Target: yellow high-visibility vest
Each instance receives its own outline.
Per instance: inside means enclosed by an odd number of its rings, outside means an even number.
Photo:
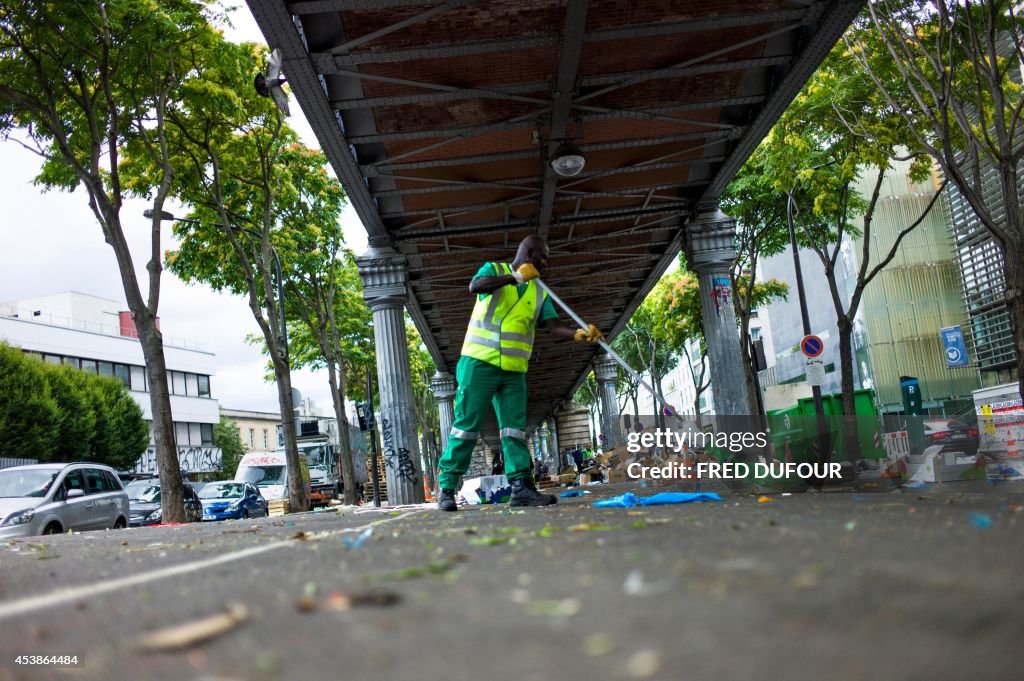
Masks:
[[[476,302],[461,353],[509,371],[523,373],[527,371],[533,345],[536,326],[546,295],[531,279],[523,296],[518,295],[518,286],[503,286]],[[511,265],[503,263],[492,263],[497,276],[512,274]]]

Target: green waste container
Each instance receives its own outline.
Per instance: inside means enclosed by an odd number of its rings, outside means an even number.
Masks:
[[[817,421],[813,397],[799,399],[797,404],[786,409],[769,412],[769,424],[772,430],[771,437],[778,459],[784,459],[784,453],[787,443],[793,462],[816,461],[814,445],[816,437]],[[875,406],[874,391],[870,389],[861,389],[854,392],[855,425],[859,436],[860,452],[855,458],[879,459],[884,457],[884,449],[881,445],[877,412]],[[840,393],[822,395],[823,411],[832,449],[836,452],[836,460],[850,460],[845,451],[846,447],[842,434],[846,421],[842,415],[842,402]]]

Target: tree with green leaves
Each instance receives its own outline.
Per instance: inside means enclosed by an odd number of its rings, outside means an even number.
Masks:
[[[213,425],[213,440],[214,446],[220,449],[222,455],[221,472],[224,477],[233,477],[243,456],[247,452],[242,440],[239,428],[235,422],[229,419],[222,413],[218,423]]]
[[[977,215],[980,224],[999,246],[1004,260],[1005,297],[1016,353],[1019,388],[1024,394],[1024,208],[1021,201],[1021,163],[1024,158],[1024,90],[1021,85],[1021,65],[1024,60],[1024,21],[1018,4],[1009,0],[892,0],[871,2],[846,36],[847,57],[863,69],[876,97],[881,101],[880,113],[900,122],[907,131],[902,143],[934,160]]]
[[[50,392],[58,407],[58,422],[59,433],[51,460],[71,462],[90,459],[93,449],[93,443],[96,437],[97,418],[92,397],[91,382],[92,375],[67,365],[56,365],[44,364],[45,379],[50,388]],[[147,440],[138,454],[142,453],[148,443],[148,427]]]
[[[700,397],[710,386],[710,375],[708,371],[706,344],[704,338],[703,314],[697,277],[685,268],[685,261],[680,253],[679,260],[680,266],[662,278],[663,285],[658,291],[661,297],[659,304],[665,309],[666,324],[663,332],[671,338],[671,343],[685,359],[695,391],[694,400],[694,417],[699,428],[702,424]],[[695,358],[693,348],[697,350],[698,357]]]
[[[658,397],[655,401],[656,420],[659,427],[664,427],[664,417],[658,403],[664,402],[663,379],[678,364],[679,354],[678,336],[674,333],[675,325],[666,301],[668,279],[663,278],[632,316],[626,326],[616,337],[612,347],[628,365],[647,374]]]
[[[213,288],[244,296],[267,345],[274,371],[282,422],[285,456],[288,463],[288,496],[292,510],[306,510],[310,502],[299,470],[286,325],[277,290],[289,277],[295,264],[280,257],[279,249],[288,251],[310,227],[287,221],[291,207],[302,200],[299,182],[312,176],[321,162],[297,141],[297,135],[288,127],[273,100],[259,96],[252,86],[252,74],[263,70],[264,51],[251,44],[221,44],[211,54],[203,84],[195,91],[195,106],[168,111],[168,133],[180,155],[175,196],[192,208],[188,219],[176,221],[174,231],[181,245],[166,260],[173,272],[187,282],[204,282]]]
[[[319,151],[307,150],[306,163],[297,165],[293,170],[296,191],[282,207],[281,222],[290,225],[303,225],[304,229],[290,229],[283,232],[279,250],[289,265],[285,288],[287,293],[286,312],[290,319],[298,318],[304,327],[299,346],[292,340],[292,365],[326,368],[338,428],[345,504],[356,504],[356,484],[345,405],[348,388],[348,358],[354,353],[372,351],[370,311],[362,297],[362,288],[353,253],[344,248],[344,240],[339,221],[344,195],[341,185],[327,174],[327,158]]]
[[[47,459],[59,441],[60,435],[59,423],[60,413],[58,403],[53,397],[43,372],[41,360],[28,357],[19,349],[0,342],[0,438],[4,443],[4,455],[16,458]]]
[[[574,394],[573,401],[583,407],[587,408],[590,420],[591,433],[597,433],[599,429],[598,424],[603,423],[603,407],[596,378],[593,371],[589,371],[586,377]]]
[[[91,444],[90,460],[108,465],[117,470],[129,470],[134,467],[149,444],[149,427],[140,408],[122,382],[114,377],[88,375],[95,419],[94,435]]]
[[[158,216],[171,190],[175,169],[165,130],[167,109],[184,96],[184,90],[204,76],[206,46],[224,38],[210,25],[203,3],[190,0],[84,0],[80,2],[55,2],[44,0],[0,0],[0,138],[12,140],[38,154],[44,163],[37,181],[44,188],[71,191],[81,186],[107,243],[111,246],[145,359],[153,419],[153,433],[161,482],[168,493],[162,496],[163,516],[169,522],[185,521],[180,470],[175,443],[161,333],[156,323],[160,296],[161,254],[161,226],[158,219],[152,220],[146,286],[140,282],[123,227],[121,210],[125,196],[134,191],[152,196],[154,211]],[[130,148],[135,155],[147,157],[150,172],[134,178],[123,172],[122,155]]]
[[[846,42],[838,43],[762,143],[767,155],[766,167],[777,190],[785,193],[803,242],[821,261],[834,308],[838,330],[843,415],[854,417],[854,362],[853,339],[854,323],[866,288],[895,257],[905,238],[920,226],[939,198],[944,182],[920,215],[903,226],[890,243],[879,246],[873,235],[873,220],[891,160],[901,157],[912,137],[903,118],[892,115],[878,89],[857,59],[852,59]],[[850,291],[844,290],[841,256],[847,239],[859,236],[863,241]],[[926,154],[911,152],[910,179],[919,182],[929,178],[933,162]],[[861,173],[873,178],[871,196],[861,197],[849,188]],[[843,429],[846,452],[859,452],[858,429],[851,423]],[[857,227],[856,218],[862,217],[862,227]]]
[[[149,427],[140,408],[122,382],[115,378],[95,375],[64,365],[52,365],[0,342],[0,438],[5,443],[4,451],[14,457],[63,462],[88,460],[109,465],[119,470],[127,470],[135,465],[149,444]]]
[[[761,144],[745,163],[727,188],[722,201],[723,210],[736,219],[737,228],[736,241],[737,254],[730,271],[733,305],[739,328],[744,371],[750,405],[759,404],[749,339],[751,313],[759,306],[778,298],[785,298],[787,294],[786,286],[778,281],[756,282],[757,270],[762,259],[781,253],[789,243],[786,215],[786,196],[774,186],[766,170],[768,147]],[[702,367],[701,378],[706,373]]]

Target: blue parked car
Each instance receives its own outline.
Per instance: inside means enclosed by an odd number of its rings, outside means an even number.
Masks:
[[[268,513],[268,505],[256,486],[250,483],[234,481],[220,481],[206,484],[200,491],[199,496],[202,506],[202,521],[209,521],[258,517],[266,517]]]

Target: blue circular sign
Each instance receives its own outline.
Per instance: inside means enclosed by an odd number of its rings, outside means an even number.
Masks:
[[[824,344],[822,339],[816,335],[807,335],[801,340],[800,345],[801,350],[804,355],[809,358],[815,358],[821,355],[824,349]]]

